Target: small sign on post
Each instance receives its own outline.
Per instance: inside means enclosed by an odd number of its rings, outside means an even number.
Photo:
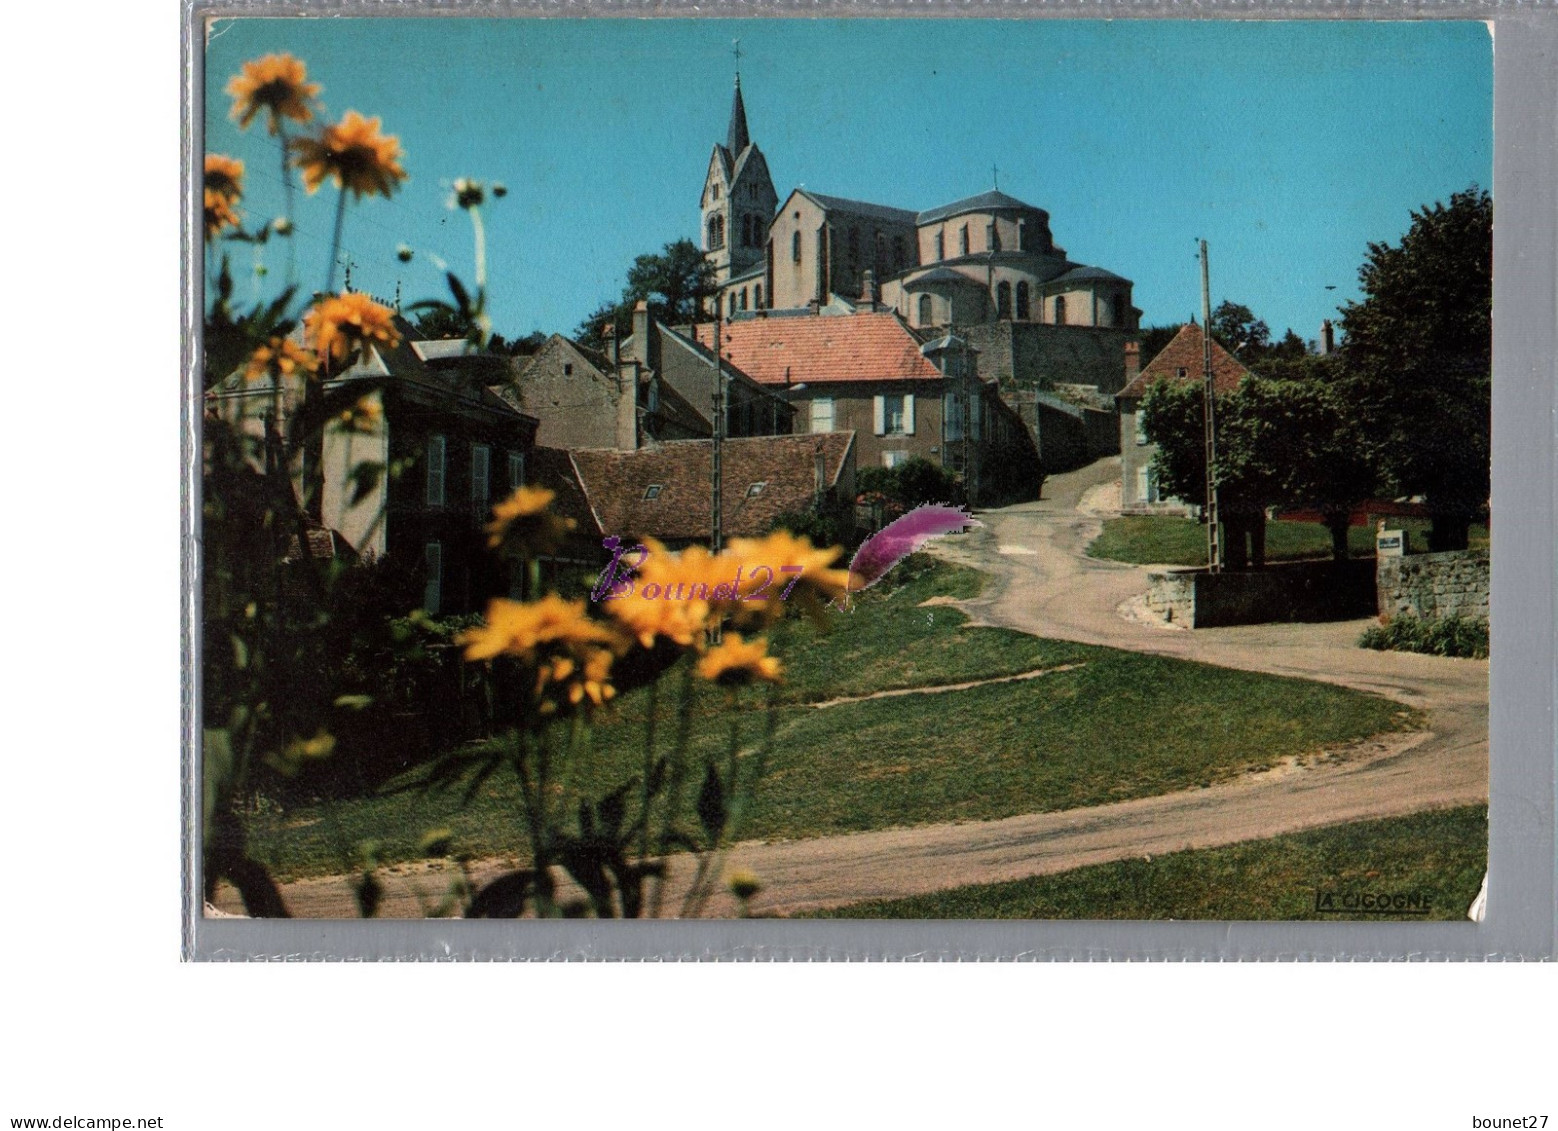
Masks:
[[[1399,530],[1386,530],[1382,528],[1377,532],[1376,543],[1376,557],[1397,557],[1404,556],[1407,550],[1407,535],[1405,531]]]

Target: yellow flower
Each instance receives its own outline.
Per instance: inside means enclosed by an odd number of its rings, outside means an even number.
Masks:
[[[205,189],[215,191],[235,202],[242,196],[242,180],[244,173],[244,162],[221,154],[206,154],[204,161],[204,173],[203,184]]]
[[[377,342],[392,350],[399,344],[400,336],[393,320],[393,312],[362,293],[347,292],[322,299],[304,316],[305,341],[322,359],[344,364],[369,343]]]
[[[657,638],[664,637],[685,648],[700,642],[707,624],[710,607],[708,601],[668,598],[649,598],[635,591],[632,595],[612,599],[604,603],[605,610],[646,649],[652,648]]]
[[[777,530],[761,539],[732,539],[730,553],[752,567],[764,566],[774,570],[774,586],[768,591],[776,595],[796,579],[796,590],[807,590],[820,597],[830,600],[843,595],[851,588],[849,570],[828,568],[844,552],[842,547],[815,548],[808,538],[796,536],[785,530]],[[743,586],[743,592],[751,592]]]
[[[299,373],[313,376],[318,370],[318,358],[313,352],[284,337],[272,336],[268,342],[255,350],[245,368],[245,377],[249,379],[271,378],[280,381]]]
[[[738,633],[730,633],[723,642],[710,650],[698,661],[697,672],[700,677],[727,687],[743,686],[759,679],[775,684],[781,681],[781,665],[777,658],[767,655],[767,640],[761,636],[750,642],[744,642]]]
[[[338,414],[334,422],[337,428],[342,431],[366,434],[375,432],[383,415],[382,405],[376,396],[369,395],[361,398],[351,407]]]
[[[755,873],[745,869],[738,869],[730,875],[727,884],[730,891],[739,899],[743,901],[749,900],[762,889],[761,881]]]
[[[579,650],[579,659],[572,655],[557,656],[541,666],[537,675],[536,693],[539,700],[539,712],[543,715],[556,714],[559,708],[582,708],[588,712],[601,707],[615,696],[615,689],[608,681],[614,653],[606,648],[586,647]]]
[[[207,187],[203,193],[203,212],[205,240],[210,242],[227,227],[237,227],[240,221],[233,207],[234,199]]]
[[[235,99],[230,115],[246,130],[260,110],[268,111],[268,131],[273,136],[279,132],[282,117],[302,123],[309,122],[313,116],[307,101],[316,97],[321,89],[319,84],[307,82],[305,63],[289,54],[278,53],[243,63],[241,74],[231,77],[225,91]]]
[[[381,195],[388,198],[407,174],[399,163],[402,151],[397,138],[380,133],[381,118],[366,118],[355,110],[348,110],[340,123],[326,126],[319,138],[299,138],[292,143],[296,154],[295,162],[303,171],[304,185],[311,194],[329,177],[343,191],[351,190],[359,200],[364,195]]]
[[[507,499],[495,505],[493,509],[494,519],[485,528],[489,536],[489,548],[505,547],[514,552],[527,555],[547,554],[555,551],[575,525],[572,519],[551,514],[548,508],[556,494],[545,488],[521,486]]]
[[[487,660],[499,655],[513,655],[533,662],[539,649],[552,646],[583,647],[590,646],[621,647],[621,638],[609,628],[586,617],[584,600],[567,601],[553,593],[533,602],[525,603],[496,598],[490,603],[485,624],[463,633],[457,641],[465,645],[465,657],[469,660]]]

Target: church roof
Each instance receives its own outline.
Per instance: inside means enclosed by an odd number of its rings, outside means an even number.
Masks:
[[[939,283],[968,285],[983,289],[983,285],[976,280],[947,266],[936,266],[905,281],[905,286],[912,290],[921,284],[930,283]]]
[[[1145,396],[1147,389],[1158,380],[1181,381],[1204,380],[1203,335],[1199,324],[1192,322],[1183,327],[1164,349],[1151,360],[1132,381],[1115,395],[1120,398],[1139,398]],[[1214,338],[1211,344],[1214,389],[1219,393],[1233,392],[1243,378],[1252,374]]]
[[[722,355],[760,383],[770,385],[932,379],[940,379],[941,373],[920,352],[920,341],[893,312],[864,312],[848,315],[795,318],[756,318],[723,325]],[[696,328],[700,341],[707,345],[712,339],[713,325],[703,324]]]
[[[730,119],[727,135],[726,148],[729,153],[738,156],[750,145],[750,139],[740,84],[739,74],[736,78]]]
[[[876,204],[825,195],[805,189],[800,189],[804,194],[828,211],[848,213],[871,219],[900,224],[913,225],[916,220],[916,214],[912,211]]]
[[[917,223],[926,224],[937,222],[965,213],[987,211],[998,209],[1018,209],[1042,213],[1042,210],[996,190],[992,190],[984,193],[932,209],[918,214]]]
[[[1128,279],[1101,268],[1088,266],[1076,266],[1047,281],[1052,283],[1063,282],[1111,281],[1129,283]]]

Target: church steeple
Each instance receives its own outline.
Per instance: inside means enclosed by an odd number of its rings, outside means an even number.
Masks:
[[[738,158],[750,143],[748,128],[738,72],[735,81],[735,86],[727,139],[727,147],[733,160]]]

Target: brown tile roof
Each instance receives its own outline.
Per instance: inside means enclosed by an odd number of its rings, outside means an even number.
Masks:
[[[601,532],[628,537],[653,537],[669,542],[708,541],[711,529],[712,440],[675,441],[628,453],[604,449],[575,449],[570,456]],[[815,453],[821,447],[827,487],[833,487],[853,453],[854,431],[829,433],[731,439],[722,443],[723,523],[726,537],[759,536],[767,531],[778,514],[809,508],[815,495]],[[748,497],[754,483],[766,484],[756,497]],[[650,486],[661,488],[654,499],[644,498]]]
[[[1148,388],[1158,380],[1202,380],[1204,376],[1203,335],[1200,325],[1193,322],[1184,326],[1163,350],[1152,359],[1131,382],[1116,395],[1120,398],[1143,398]],[[1212,364],[1215,390],[1219,393],[1232,392],[1243,378],[1253,375],[1214,338],[1212,342]],[[1184,376],[1178,374],[1183,368]]]
[[[554,513],[574,519],[578,536],[597,546],[601,536],[583,488],[577,476],[568,451],[536,445],[526,457],[526,484],[552,490],[556,494],[551,506]]]
[[[892,381],[908,379],[940,379],[940,373],[920,352],[920,342],[895,314],[869,312],[843,316],[819,316],[756,318],[722,325],[723,355],[761,384],[783,385],[788,382]],[[699,341],[707,347],[712,341],[713,324],[695,326]]]

